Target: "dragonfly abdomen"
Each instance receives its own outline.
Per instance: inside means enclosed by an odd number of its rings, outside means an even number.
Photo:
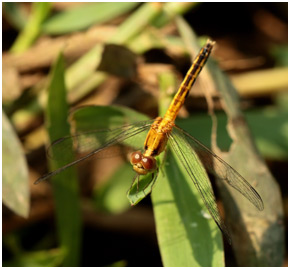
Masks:
[[[174,121],[180,109],[184,103],[186,98],[187,97],[190,90],[196,79],[206,62],[210,54],[215,42],[208,40],[206,44],[200,51],[186,75],[182,83],[179,88],[179,89],[171,103],[169,108],[166,113],[164,117]]]

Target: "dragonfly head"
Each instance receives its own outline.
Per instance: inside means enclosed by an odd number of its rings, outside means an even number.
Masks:
[[[133,152],[131,155],[130,161],[133,166],[133,168],[137,173],[141,175],[145,175],[150,172],[154,172],[152,171],[156,170],[156,161],[154,157],[150,156],[145,156],[140,152],[142,151],[135,151],[137,152]]]

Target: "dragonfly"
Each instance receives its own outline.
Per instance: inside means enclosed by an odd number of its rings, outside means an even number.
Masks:
[[[156,180],[158,173],[158,166],[155,158],[167,149],[167,143],[174,152],[181,162],[200,194],[204,203],[212,217],[222,232],[229,238],[229,234],[225,225],[219,214],[214,194],[207,179],[196,178],[194,166],[197,163],[193,160],[198,157],[201,162],[209,173],[222,180],[242,194],[246,198],[259,210],[262,211],[264,207],[262,199],[255,189],[233,168],[195,138],[184,130],[175,125],[175,120],[189,93],[189,92],[210,55],[215,43],[214,41],[208,40],[201,49],[187,73],[163,118],[158,116],[155,120],[144,121],[125,125],[119,128],[101,130],[77,134],[59,139],[52,143],[50,147],[63,149],[65,144],[73,144],[78,151],[84,151],[93,148],[89,153],[72,161],[61,167],[40,177],[35,183],[36,184],[53,176],[74,165],[105,151],[114,145],[121,144],[142,133],[148,132],[144,144],[143,152],[140,150],[136,151],[131,154],[130,161],[136,174],[132,184],[136,181],[139,182],[139,177],[144,175],[151,174],[154,181]],[[180,145],[187,145],[186,149]]]

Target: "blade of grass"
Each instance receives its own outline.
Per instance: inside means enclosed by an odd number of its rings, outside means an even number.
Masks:
[[[51,3],[47,2],[35,2],[33,3],[32,4],[32,10],[28,21],[24,28],[20,33],[11,48],[11,52],[18,53],[25,51],[26,49],[30,47],[32,43],[33,43],[40,33],[40,29],[41,25],[44,20],[48,15],[50,11],[51,5]]]
[[[123,23],[118,28],[118,30],[116,34],[111,38],[110,42],[114,43],[115,44],[123,44],[129,41],[132,37],[136,35],[144,29],[161,11],[162,5],[159,3],[148,2],[144,4],[137,10]]]
[[[2,154],[3,158],[2,185],[2,195],[3,203],[7,206],[14,212],[19,215],[23,217],[28,217],[30,205],[30,200],[29,181],[28,170],[23,150],[20,142],[13,128],[4,112],[2,112]]]
[[[80,201],[78,183],[75,168],[71,168],[55,176],[52,180],[56,209],[57,223],[57,227],[59,235],[60,244],[66,254],[64,259],[63,266],[77,266],[80,258],[81,242],[81,222]],[[49,87],[48,102],[45,115],[46,117],[46,125],[50,140],[52,141],[70,134],[70,127],[67,121],[68,109],[68,105],[66,101],[66,89],[64,79],[64,65],[63,56],[60,54],[53,68],[51,76],[51,81]],[[63,156],[65,152],[57,152],[56,149],[53,153],[54,158],[50,163],[51,170],[63,166],[67,162],[73,161],[70,157],[67,157],[67,161]],[[67,156],[72,156],[71,154],[67,154]]]
[[[68,33],[85,29],[94,24],[100,24],[112,20],[117,17],[131,10],[140,4],[137,2],[100,2],[98,3],[86,3],[58,14],[48,19],[42,26],[42,32],[49,34],[61,34]]]

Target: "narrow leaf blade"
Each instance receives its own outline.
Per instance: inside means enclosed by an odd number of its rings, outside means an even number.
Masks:
[[[86,3],[82,5],[77,7],[58,14],[52,17],[44,23],[42,31],[48,34],[62,34],[82,30],[94,24],[99,24],[113,19],[120,15],[124,14],[134,8],[139,3],[133,2],[126,2],[122,3],[120,2],[114,3],[105,2],[101,3]]]
[[[81,219],[79,193],[77,178],[75,168],[70,168],[52,178],[53,187],[56,206],[57,224],[61,247],[65,250],[66,255],[64,259],[63,265],[68,266],[78,266],[80,255],[81,233]],[[68,109],[68,105],[66,101],[66,89],[64,81],[64,61],[62,55],[60,55],[57,60],[53,68],[49,90],[48,102],[46,110],[46,124],[51,142],[59,138],[70,134],[70,127],[67,121]],[[71,161],[71,154],[67,154],[67,159],[64,158],[65,152],[55,150],[53,153],[54,158],[50,164],[52,170],[61,167],[67,162]]]

